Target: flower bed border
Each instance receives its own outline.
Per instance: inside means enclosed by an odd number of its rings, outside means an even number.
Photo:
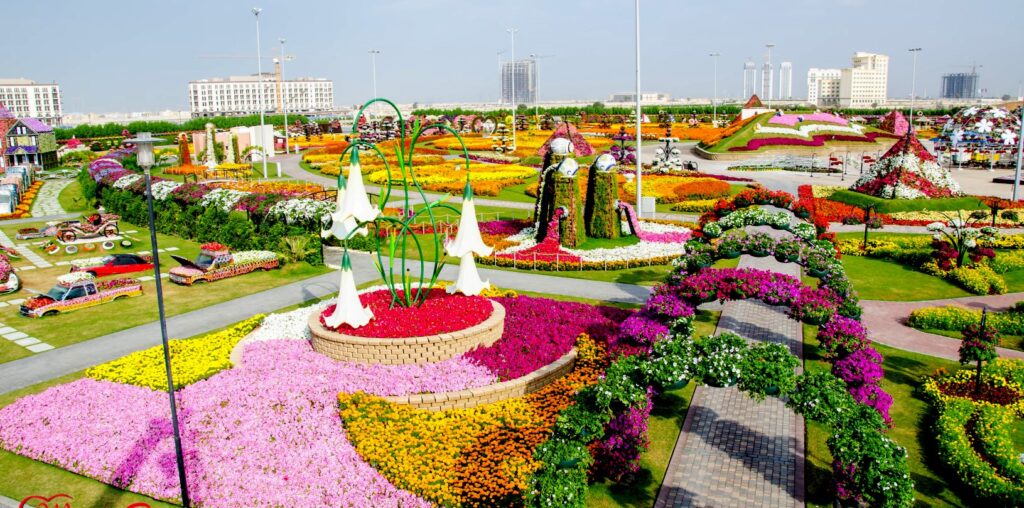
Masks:
[[[523,396],[537,391],[564,376],[574,368],[577,358],[577,350],[573,347],[570,351],[555,361],[519,378],[476,388],[454,391],[383,397],[387,402],[411,405],[416,408],[436,411],[463,408],[471,408],[479,405],[499,402],[509,399]]]
[[[351,336],[329,330],[320,323],[320,313],[311,313],[308,322],[312,336],[311,344],[314,350],[336,360],[368,364],[396,365],[434,363],[458,356],[478,346],[489,346],[501,338],[504,328],[506,312],[503,306],[494,300],[490,300],[495,311],[483,322],[463,330],[430,336],[402,338],[372,338]]]

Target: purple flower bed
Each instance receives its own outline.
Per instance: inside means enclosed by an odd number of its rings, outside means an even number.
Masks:
[[[835,362],[832,368],[833,374],[846,382],[849,386],[869,384],[877,384],[885,374],[882,368],[883,359],[880,353],[871,348],[865,348]]]
[[[518,378],[553,362],[565,354],[574,346],[576,338],[582,333],[586,333],[599,342],[614,342],[618,333],[619,324],[629,316],[632,311],[610,307],[599,307],[581,303],[556,301],[548,299],[520,296],[515,298],[495,298],[506,308],[506,319],[503,337],[488,347],[482,347],[466,353],[464,357],[486,367],[503,381]]]
[[[463,389],[492,383],[495,377],[488,370],[461,357],[434,365],[368,366],[337,362],[313,352],[306,341],[281,340],[252,343],[244,349],[244,363],[177,392],[190,489],[197,506],[233,507],[276,506],[430,506],[424,500],[395,487],[360,458],[347,439],[337,412],[337,392],[364,391],[382,396]],[[144,388],[86,378],[25,397],[0,410],[0,447],[123,488],[162,499],[175,500],[178,490],[166,394]]]
[[[649,447],[648,430],[648,418],[653,406],[652,398],[653,390],[649,388],[645,404],[640,407],[631,407],[614,417],[605,427],[605,436],[593,448],[594,463],[591,469],[594,481],[602,481],[608,479],[619,482],[638,472],[640,468],[640,453]]]

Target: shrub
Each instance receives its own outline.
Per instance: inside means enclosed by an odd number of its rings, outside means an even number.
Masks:
[[[976,408],[969,400],[957,399],[948,402],[940,413],[935,424],[938,448],[938,455],[979,498],[997,501],[1007,506],[1024,504],[1024,484],[1008,480],[1000,474],[998,470],[975,451],[966,429]]]
[[[788,396],[796,387],[794,370],[799,364],[798,360],[783,344],[762,342],[747,349],[743,352],[740,367],[742,373],[738,387],[756,400],[763,400],[766,395]]]
[[[1004,279],[986,265],[977,265],[972,267],[961,267],[952,269],[947,272],[947,277],[965,289],[973,293],[982,295],[991,294],[1002,294],[1007,292],[1008,288]]]

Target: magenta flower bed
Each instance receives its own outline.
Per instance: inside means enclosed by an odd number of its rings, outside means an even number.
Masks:
[[[829,113],[813,113],[811,114],[786,114],[773,116],[768,122],[770,124],[784,125],[792,127],[801,120],[807,122],[815,122],[830,123],[845,126],[849,123],[847,120]]]
[[[614,342],[620,324],[632,311],[610,307],[598,307],[581,303],[556,301],[548,299],[520,296],[516,298],[495,298],[507,309],[505,328],[502,338],[489,347],[479,348],[467,353],[463,356],[486,367],[503,381],[523,376],[553,362],[565,354],[574,346],[576,338],[582,333],[587,333],[597,341]]]
[[[486,369],[461,357],[433,365],[380,366],[372,367],[337,362],[313,352],[307,342],[282,340],[253,343],[245,348],[244,364],[177,392],[190,489],[197,506],[220,507],[285,506],[430,506],[423,500],[392,485],[359,457],[348,441],[337,413],[337,393],[361,390],[383,396],[463,389],[492,383],[495,377]],[[19,400],[0,410],[0,447],[125,489],[163,499],[175,500],[178,490],[166,394],[144,388],[83,378]]]

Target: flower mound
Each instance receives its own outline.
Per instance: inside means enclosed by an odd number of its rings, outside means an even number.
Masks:
[[[912,131],[908,131],[904,137],[899,141],[850,188],[853,190],[878,197],[896,199],[913,199],[957,196],[961,194],[959,186],[948,171],[937,164],[935,159],[920,143]]]
[[[358,328],[343,325],[333,331],[353,336],[376,338],[402,338],[430,336],[464,330],[483,322],[493,313],[493,307],[488,299],[477,296],[467,296],[459,294],[449,295],[444,290],[435,288],[423,304],[417,307],[391,307],[392,295],[387,289],[360,294],[360,301],[365,306],[369,306],[375,316],[368,324]],[[323,325],[325,317],[332,315],[336,305],[331,305],[320,315],[320,321]]]

